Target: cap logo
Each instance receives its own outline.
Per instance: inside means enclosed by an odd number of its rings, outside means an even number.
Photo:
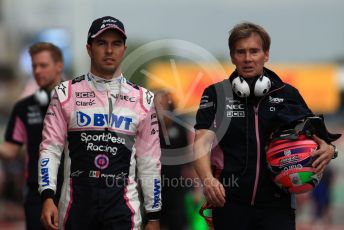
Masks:
[[[118,21],[111,19],[105,19],[101,22],[104,24],[105,23],[115,23]]]

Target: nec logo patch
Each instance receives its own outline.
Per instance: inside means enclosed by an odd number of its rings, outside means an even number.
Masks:
[[[236,103],[237,104],[231,103],[230,104],[226,104],[226,113],[227,117],[245,117],[245,108],[244,104]]]

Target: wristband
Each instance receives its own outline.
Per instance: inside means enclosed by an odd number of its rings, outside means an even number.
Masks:
[[[49,198],[52,198],[53,200],[55,193],[52,189],[46,189],[41,192],[41,197],[43,201]]]
[[[161,211],[156,211],[158,212],[148,212],[146,213],[146,217],[148,221],[153,221],[158,220],[160,219]]]
[[[333,145],[334,151],[334,152],[333,154],[332,159],[336,159],[338,156],[338,152],[337,148],[334,144],[330,144],[332,147]]]

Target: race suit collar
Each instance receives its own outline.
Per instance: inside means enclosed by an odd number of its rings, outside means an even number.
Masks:
[[[124,78],[122,74],[120,76],[110,79],[105,79],[97,76],[89,72],[88,74],[87,72],[87,77],[89,80],[89,81],[94,88],[99,91],[104,91],[119,92],[121,87],[121,84]]]

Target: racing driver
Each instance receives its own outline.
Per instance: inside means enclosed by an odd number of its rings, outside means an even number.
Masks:
[[[128,81],[122,74],[119,66],[126,50],[126,33],[122,22],[115,18],[108,16],[94,20],[89,30],[86,48],[91,60],[90,71],[84,75],[62,83],[55,88],[55,93],[52,99],[44,122],[43,139],[40,148],[39,173],[39,190],[44,201],[41,219],[46,229],[140,229],[141,223],[140,204],[138,186],[142,187],[143,203],[147,220],[146,229],[159,229],[159,217],[161,206],[160,150],[157,118],[153,102],[153,93]],[[53,202],[53,198],[56,190],[56,177],[62,151],[65,150],[64,171],[64,182],[60,201],[57,209]]]

